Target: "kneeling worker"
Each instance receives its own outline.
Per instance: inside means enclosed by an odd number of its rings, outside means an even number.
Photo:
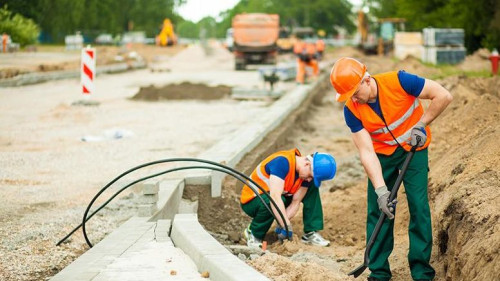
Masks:
[[[249,247],[261,247],[265,235],[271,226],[275,216],[279,222],[276,231],[280,240],[292,238],[292,226],[290,221],[296,214],[302,201],[303,205],[303,214],[304,234],[301,241],[305,243],[321,246],[329,246],[330,241],[324,239],[318,232],[323,229],[323,218],[322,205],[319,192],[321,181],[333,179],[336,172],[336,162],[330,154],[316,153],[302,157],[298,149],[292,149],[274,153],[265,159],[255,168],[250,177],[253,180],[268,192],[285,218],[285,222],[283,222],[278,212],[267,196],[262,196],[266,204],[270,205],[274,215],[273,216],[247,184],[243,187],[240,200],[243,211],[253,219],[249,226],[245,229],[244,234]],[[262,195],[262,191],[255,187],[258,192]],[[285,229],[285,223],[288,228],[288,233]]]

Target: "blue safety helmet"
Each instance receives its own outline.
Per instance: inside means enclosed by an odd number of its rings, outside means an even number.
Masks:
[[[325,153],[320,153],[316,152],[313,156],[312,166],[311,168],[313,173],[313,177],[315,186],[319,188],[321,184],[321,182],[325,180],[329,180],[333,179],[336,173],[336,162],[332,155]]]

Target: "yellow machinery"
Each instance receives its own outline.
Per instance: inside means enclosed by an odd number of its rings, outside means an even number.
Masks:
[[[277,42],[279,52],[285,53],[286,52],[293,52],[293,47],[298,40],[299,39],[305,39],[314,37],[314,29],[311,27],[294,27],[290,33],[289,28],[285,27],[281,27],[280,30],[279,38]]]
[[[169,46],[177,44],[177,38],[174,32],[174,28],[172,23],[171,23],[170,19],[166,18],[163,23],[162,28],[159,35],[156,36],[156,44],[160,46]]]

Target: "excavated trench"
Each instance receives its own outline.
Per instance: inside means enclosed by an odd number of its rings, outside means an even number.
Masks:
[[[460,74],[438,81],[453,94],[455,101],[432,123],[433,139],[430,151],[429,197],[432,215],[434,243],[431,262],[437,273],[435,280],[500,280],[500,229],[498,208],[500,181],[500,147],[495,143],[500,133],[500,112],[499,77],[487,78],[469,78]],[[362,263],[365,239],[366,189],[366,177],[343,120],[342,107],[334,101],[328,81],[324,81],[308,100],[239,163],[236,168],[248,175],[260,160],[274,151],[296,147],[304,153],[323,151],[331,153],[337,158],[338,169],[336,178],[321,187],[325,226],[321,234],[332,242],[332,247],[322,248],[304,245],[297,241],[300,236],[295,236],[293,241],[279,245],[271,232],[266,237],[271,253],[247,262],[273,280],[353,280],[345,274]],[[201,223],[220,242],[226,245],[243,244],[242,231],[251,220],[241,210],[239,204],[240,183],[228,178],[224,184],[222,198],[210,198],[209,187],[186,186],[184,199],[199,200],[198,216]],[[407,258],[408,241],[407,234],[409,215],[403,186],[399,192],[400,199],[395,227],[395,247],[390,259],[394,281],[411,280]],[[302,235],[301,212],[292,221],[296,235]],[[373,73],[385,71],[383,63],[370,58],[378,64]],[[418,65],[422,76],[427,71],[425,66]],[[395,69],[405,69],[403,65],[387,65]],[[360,278],[368,276],[367,270]]]

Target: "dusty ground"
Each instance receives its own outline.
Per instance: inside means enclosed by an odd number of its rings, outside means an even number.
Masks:
[[[80,62],[81,52],[74,50],[65,51],[63,46],[42,46],[37,48],[37,52],[22,52],[7,54],[0,54],[0,79],[4,79],[14,77],[20,74],[35,72],[40,72],[70,70],[78,70],[80,66]],[[154,63],[170,57],[187,47],[183,45],[178,45],[165,48],[160,48],[153,45],[130,44],[122,46],[96,46],[96,65],[99,66],[135,60],[135,55],[137,54],[148,63]]]
[[[74,99],[67,94],[79,89],[76,81],[60,81],[31,86],[0,90],[0,196],[4,199],[0,209],[0,280],[41,280],[54,274],[86,250],[81,233],[59,248],[54,244],[78,223],[89,200],[107,181],[128,168],[149,161],[176,156],[195,156],[209,147],[223,136],[243,125],[265,109],[266,104],[255,102],[238,102],[225,98],[210,101],[186,100],[151,102],[131,100],[141,89],[162,90],[166,82],[181,76],[182,71],[190,72],[193,78],[190,85],[208,84],[202,91],[221,85],[235,85],[249,80],[248,73],[232,73],[233,64],[226,52],[220,52],[212,59],[204,59],[197,48],[173,57],[160,73],[152,73],[148,70],[100,77],[102,89],[96,100],[101,104],[96,107],[71,106]],[[465,72],[489,70],[489,62],[479,53],[455,68],[459,74],[440,80],[456,98],[447,110],[432,124],[433,140],[430,149],[430,200],[433,216],[434,244],[432,262],[437,271],[437,280],[500,280],[499,184],[500,150],[495,139],[500,136],[498,121],[500,113],[499,78],[469,78]],[[332,247],[322,248],[302,245],[297,239],[279,246],[272,234],[267,235],[271,252],[249,263],[274,280],[350,280],[345,274],[362,263],[365,238],[366,178],[344,122],[340,105],[335,102],[331,91],[325,91],[324,97],[314,103],[296,125],[296,130],[274,149],[297,147],[303,152],[324,151],[334,154],[339,166],[336,178],[322,187],[325,221],[324,236],[332,241]],[[249,220],[238,207],[238,191],[232,187],[225,188],[223,197],[206,204],[200,200],[200,221],[222,242],[227,244],[242,243],[241,232]],[[352,48],[342,48],[330,53],[329,57],[354,56],[366,62],[371,73],[401,69],[428,77],[446,76],[443,69],[426,66],[412,58],[400,61],[375,56],[367,58]],[[98,241],[135,212],[135,194],[127,193],[88,225],[92,241]],[[406,231],[408,214],[402,188],[396,221],[396,243],[391,262],[395,281],[411,280],[406,258],[408,243]],[[85,135],[107,137],[115,128],[131,130],[135,137],[84,143],[80,138]],[[144,55],[148,61],[160,64],[173,49],[146,49]],[[37,65],[47,65],[46,58],[43,63],[30,63],[30,71],[20,67],[13,72],[38,71],[51,68],[45,66],[37,70]],[[300,215],[293,221],[297,235],[301,235]],[[154,98],[169,94],[154,92]],[[109,59],[116,53],[109,51]]]
[[[164,85],[187,82],[196,85],[208,77],[213,84],[228,84],[217,77],[230,80],[235,84],[259,82],[257,73],[248,72],[233,74],[229,71],[233,66],[231,54],[221,49],[214,51],[212,56],[206,57],[200,47],[182,48],[177,56],[156,62],[160,66],[164,63],[170,72],[152,72],[148,69],[118,74],[98,76],[96,80],[96,93],[89,99],[100,104],[96,106],[71,105],[82,99],[77,79],[60,80],[34,85],[11,88],[0,88],[0,193],[2,200],[0,211],[0,280],[42,280],[55,274],[88,249],[79,231],[59,248],[56,243],[81,222],[84,210],[92,197],[108,182],[124,171],[143,163],[171,157],[195,157],[209,148],[219,140],[251,121],[253,116],[265,110],[268,103],[256,101],[236,101],[228,98],[213,100],[200,99],[187,95],[184,99],[155,102],[130,99],[140,92],[140,88],[155,85],[160,89],[169,90]],[[88,226],[90,239],[94,243],[100,240],[125,220],[137,213],[136,208],[137,195],[125,191],[122,197],[114,202],[91,220]],[[122,185],[145,175],[167,168],[163,166],[133,174],[119,182],[101,197],[105,200]],[[203,69],[192,63],[202,61],[212,67]],[[210,94],[212,86],[204,85],[204,92]],[[158,48],[157,56],[170,49]]]
[[[455,68],[461,74],[438,80],[454,95],[454,101],[449,107],[431,126],[433,133],[433,142],[430,147],[430,185],[429,192],[433,223],[434,248],[431,261],[437,272],[436,280],[500,280],[500,262],[499,207],[500,148],[494,142],[500,135],[498,120],[500,113],[499,77],[489,78],[468,78],[465,71],[486,71],[490,65],[488,61],[476,54]],[[323,236],[332,241],[332,247],[324,248],[303,245],[298,241],[301,234],[301,213],[292,222],[297,235],[294,241],[279,245],[271,231],[267,236],[270,253],[248,263],[274,280],[355,280],[346,274],[362,263],[365,241],[366,191],[366,178],[343,118],[342,107],[333,100],[333,91],[327,91],[322,101],[311,106],[307,117],[298,121],[296,131],[287,137],[287,141],[275,149],[298,147],[302,152],[327,151],[335,156],[339,167],[336,178],[322,186],[322,197],[324,206],[325,228],[322,232]],[[212,224],[204,224],[223,243],[243,243],[241,231],[250,221],[238,207],[238,194],[231,185],[229,190],[225,189],[225,198],[217,202],[217,206],[225,202],[224,211],[200,208],[220,218],[218,225],[213,223],[217,219],[200,218]],[[399,69],[425,76],[444,76],[443,69],[422,65],[418,60],[411,58],[401,61],[378,57],[366,57],[352,48],[344,48],[329,54],[336,57],[346,55],[358,57],[366,63],[371,74]],[[390,260],[394,281],[411,280],[407,259],[408,240],[407,233],[409,215],[402,186],[396,219],[396,245]],[[368,270],[360,278],[367,278]],[[240,214],[235,218],[228,214]]]

